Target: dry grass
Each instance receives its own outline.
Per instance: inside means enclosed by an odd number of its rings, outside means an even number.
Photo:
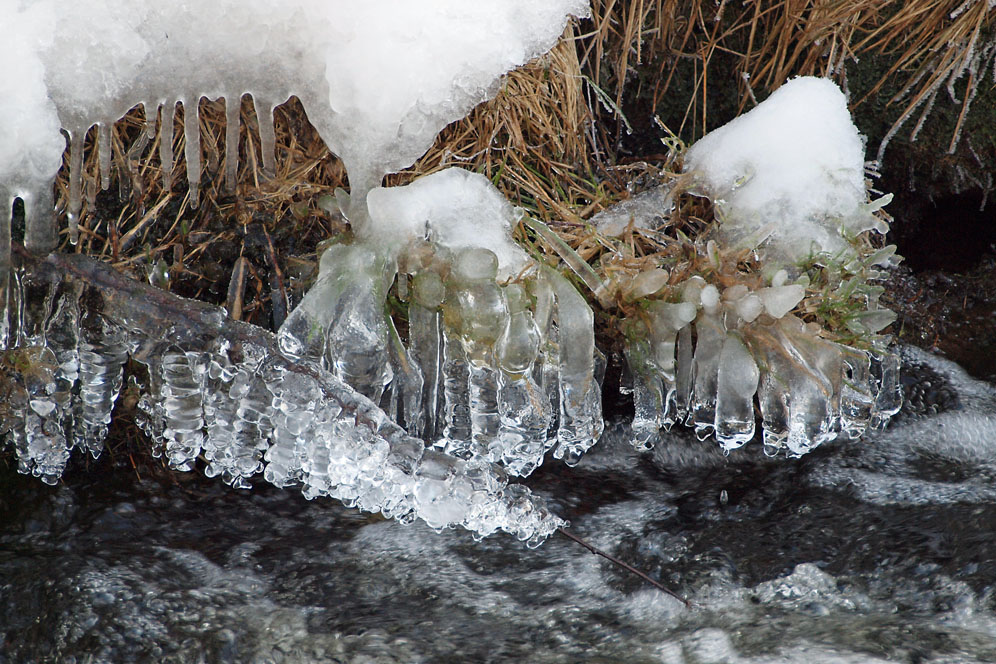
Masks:
[[[694,80],[683,122],[673,129],[683,135],[697,136],[707,131],[709,114],[707,101],[710,79],[720,75],[724,92],[730,88],[729,70],[736,76],[739,109],[753,102],[754,90],[771,92],[792,76],[815,75],[831,77],[847,89],[846,63],[873,52],[887,55],[893,64],[861,102],[878,92],[888,81],[901,80],[901,91],[892,101],[897,107],[893,135],[919,107],[924,109],[919,127],[942,87],[950,89],[963,77],[969,77],[962,98],[962,123],[976,89],[989,67],[996,67],[996,40],[993,35],[996,7],[985,0],[921,0],[913,3],[894,0],[750,0],[743,2],[688,0],[594,0],[594,30],[581,62],[621,105],[639,67],[656,67],[652,90],[637,91],[651,95],[654,109],[675,90],[679,62],[691,63]],[[957,141],[959,131],[954,132],[951,149]]]

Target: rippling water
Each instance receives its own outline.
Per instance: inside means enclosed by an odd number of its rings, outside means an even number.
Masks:
[[[691,609],[558,535],[534,551],[501,534],[476,544],[464,530],[436,534],[422,524],[402,525],[266,486],[240,492],[190,473],[177,485],[137,479],[124,462],[70,474],[57,488],[7,473],[0,479],[0,662],[663,662],[667,663],[784,662],[996,662],[996,396],[990,386],[969,380],[955,365],[910,350],[905,361],[913,411],[870,439],[823,448],[799,460],[769,459],[749,447],[726,458],[712,445],[674,434],[643,456],[630,449],[623,425],[610,426],[602,442],[576,468],[544,467],[528,482],[572,522],[575,532],[689,597]]]

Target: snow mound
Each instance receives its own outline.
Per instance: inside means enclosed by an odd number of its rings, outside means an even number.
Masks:
[[[792,259],[804,258],[812,249],[835,252],[846,246],[838,231],[842,227],[860,231],[869,223],[863,207],[866,202],[864,179],[864,140],[852,122],[843,92],[827,78],[799,77],[783,85],[756,108],[703,137],[686,152],[685,171],[692,173],[700,191],[715,201],[727,237],[734,242],[771,225],[770,247]]]

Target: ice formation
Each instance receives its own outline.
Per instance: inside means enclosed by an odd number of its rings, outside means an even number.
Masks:
[[[74,445],[98,454],[122,380],[121,366],[129,357],[147,365],[149,377],[142,403],[147,429],[174,467],[188,470],[201,455],[209,472],[239,486],[259,470],[274,484],[301,483],[307,496],[327,495],[392,516],[418,515],[435,528],[459,523],[483,535],[502,527],[526,540],[540,541],[559,525],[523,487],[505,486],[504,473],[490,462],[506,460],[511,471],[526,474],[553,443],[557,454],[575,460],[596,438],[601,425],[590,308],[555,272],[522,276],[526,256],[510,241],[511,208],[484,179],[450,172],[411,186],[404,197],[378,188],[384,175],[408,166],[426,150],[441,129],[495,92],[501,75],[551,48],[571,17],[588,13],[584,0],[461,2],[457,0],[384,0],[215,1],[183,5],[109,0],[19,2],[2,0],[0,11],[11,39],[0,48],[0,202],[0,266],[3,321],[0,342],[8,350],[10,399],[3,415],[22,470],[54,482]],[[234,184],[241,96],[251,94],[259,123],[264,172],[274,171],[272,108],[295,94],[328,147],[344,161],[352,186],[345,212],[360,241],[332,248],[322,259],[322,279],[281,332],[283,350],[299,361],[318,360],[328,368],[306,376],[287,369],[288,360],[218,341],[209,349],[169,335],[142,342],[138,330],[99,311],[80,309],[78,292],[55,294],[53,283],[38,286],[10,266],[10,224],[16,198],[25,205],[25,247],[40,255],[54,248],[58,234],[51,193],[68,135],[70,183],[67,214],[72,242],[81,207],[84,138],[95,125],[102,187],[109,186],[112,153],[107,128],[138,103],[145,108],[147,136],[158,124],[164,177],[168,188],[173,173],[172,135],[177,102],[183,105],[184,155],[191,204],[196,206],[200,174],[199,99],[224,98],[228,107],[226,178]],[[400,277],[410,287],[415,347],[407,350],[383,307],[400,260],[411,268]],[[426,450],[363,395],[379,402],[398,420],[448,451]],[[565,330],[580,334],[579,344],[558,350],[557,335]],[[440,405],[428,418],[418,410],[426,398]],[[492,217],[471,226],[454,212]],[[294,324],[302,321],[310,327],[294,341]],[[530,296],[544,301],[538,313],[526,302]],[[318,352],[310,346],[319,319]]]
[[[529,475],[553,445],[555,456],[573,463],[600,437],[602,424],[592,310],[574,287],[555,271],[535,264],[510,237],[519,214],[483,176],[454,168],[422,178],[409,186],[375,189],[368,195],[369,228],[380,229],[381,241],[332,246],[323,256],[317,282],[277,333],[283,353],[319,363],[381,406],[410,432],[460,458],[502,462],[513,475]],[[397,279],[399,297],[407,304],[408,344],[404,344],[383,304],[388,287]]]
[[[98,456],[123,382],[125,364],[132,361],[130,390],[139,398],[140,423],[173,468],[188,470],[202,457],[206,474],[242,488],[256,475],[280,487],[299,486],[306,497],[332,496],[351,506],[406,521],[419,517],[436,530],[460,524],[482,537],[501,529],[536,545],[565,522],[550,513],[526,487],[507,483],[507,474],[497,465],[481,459],[462,460],[430,448],[397,425],[371,401],[316,364],[290,360],[277,351],[276,337],[266,331],[228,319],[225,310],[158,292],[153,287],[132,282],[84,258],[53,256],[24,273],[13,292],[25,305],[11,321],[20,345],[7,349],[0,362],[0,426],[15,448],[20,469],[54,485],[65,467],[72,446]],[[85,271],[90,281],[77,278]]]
[[[856,438],[869,426],[880,426],[899,409],[898,358],[887,350],[889,338],[877,335],[895,316],[877,303],[882,289],[868,283],[883,275],[876,267],[894,262],[894,246],[875,251],[852,244],[865,231],[885,232],[889,226],[873,212],[888,200],[867,203],[864,181],[863,142],[848,113],[843,93],[827,79],[799,78],[787,83],[756,108],[706,136],[688,150],[684,166],[693,188],[713,201],[717,222],[711,237],[698,245],[706,269],[686,279],[653,278],[653,269],[635,277],[653,283],[631,295],[649,296],[642,316],[627,322],[627,357],[634,376],[634,433],[638,446],[650,446],[659,430],[682,421],[694,427],[700,438],[713,434],[726,451],[741,446],[755,436],[755,405],[760,412],[765,452],[800,455],[842,434]],[[804,322],[793,312],[808,294],[845,311],[847,334],[863,340],[857,347],[836,343],[817,321]],[[747,251],[763,266],[759,274],[745,274],[737,267]]]
[[[140,406],[145,428],[173,467],[189,470],[200,457],[208,474],[240,487],[260,471],[269,482],[404,519],[419,516],[435,529],[460,524],[483,536],[501,528],[535,544],[563,524],[522,486],[506,484],[505,475],[529,475],[548,454],[574,464],[601,434],[600,353],[595,349],[593,311],[571,283],[548,265],[532,261],[510,238],[520,214],[480,175],[449,169],[403,187],[381,188],[382,176],[409,165],[427,149],[441,128],[493,93],[499,76],[553,46],[569,18],[588,12],[582,0],[462,2],[458,0],[297,0],[277,6],[267,0],[221,0],[192,4],[0,0],[0,11],[13,38],[0,47],[0,202],[0,274],[11,283],[0,284],[6,398],[1,417],[23,471],[54,482],[74,447],[99,454],[127,360],[146,366]],[[137,103],[145,106],[147,137],[159,126],[164,179],[169,187],[174,163],[172,134],[177,102],[184,106],[185,163],[191,204],[196,206],[200,179],[199,100],[224,98],[229,109],[225,165],[229,184],[236,175],[238,108],[245,93],[255,101],[265,172],[274,169],[272,109],[294,94],[322,137],[348,169],[352,192],[338,199],[356,237],[323,253],[317,282],[268,343],[233,342],[220,311],[205,309],[199,322],[215,333],[207,339],[178,324],[156,332],[72,281],[10,269],[10,222],[16,198],[25,204],[25,247],[41,255],[57,245],[51,186],[62,161],[62,130],[69,138],[69,236],[75,242],[81,205],[84,138],[95,125],[102,187],[110,182],[109,126]],[[630,322],[628,357],[635,376],[636,432],[641,445],[676,420],[684,420],[730,449],[754,437],[754,399],[760,408],[766,446],[801,454],[842,431],[853,436],[898,408],[894,357],[878,350],[860,351],[824,340],[791,312],[805,294],[804,275],[782,270],[749,287],[691,278],[674,285],[666,269],[642,273],[626,287],[630,299],[648,298],[647,316]],[[722,222],[720,240],[733,246],[749,241],[772,260],[789,261],[811,251],[848,251],[844,237],[883,227],[864,197],[861,142],[832,83],[807,79],[788,84],[761,107],[704,139],[688,153],[687,163],[700,189],[714,200]],[[872,334],[888,322],[874,298],[857,326]],[[401,310],[387,311],[388,291],[397,291]],[[670,206],[670,192],[659,190],[655,199]]]

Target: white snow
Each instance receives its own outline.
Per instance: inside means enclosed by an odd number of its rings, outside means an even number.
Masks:
[[[498,279],[504,280],[514,276],[527,265],[528,256],[511,238],[512,229],[522,213],[511,205],[485,176],[460,169],[451,168],[419,179],[407,186],[373,189],[366,199],[370,216],[366,231],[381,244],[399,248],[411,239],[426,238],[448,248],[485,247],[498,257]]]
[[[65,143],[59,132],[59,122],[54,104],[49,100],[43,80],[44,67],[37,53],[38,47],[52,41],[45,28],[53,19],[53,8],[38,4],[20,10],[17,0],[0,0],[0,14],[4,19],[5,33],[0,42],[0,153],[0,194],[5,190],[12,196],[19,196],[40,180],[49,184],[59,168]],[[5,206],[8,200],[0,200]]]
[[[585,0],[490,0],[484,3],[461,0],[301,0],[204,0],[194,3],[166,3],[149,0],[0,0],[0,19],[6,35],[0,49],[0,189],[8,188],[25,165],[50,180],[62,163],[60,126],[79,138],[92,124],[114,122],[135,104],[146,103],[149,112],[168,101],[164,120],[171,121],[174,100],[196,103],[201,96],[234,101],[251,92],[266,124],[272,107],[297,94],[328,147],[345,161],[356,202],[386,174],[410,165],[430,146],[439,130],[494,93],[501,75],[549,49],[560,37],[570,17],[588,14]]]
[[[727,240],[737,241],[764,227],[773,225],[768,247],[792,260],[807,256],[814,242],[820,250],[833,251],[846,247],[838,231],[842,225],[852,230],[868,224],[864,175],[864,139],[852,123],[844,94],[829,79],[802,77],[787,82],[760,105],[702,138],[686,152],[685,171],[692,173],[700,190],[715,201]]]

